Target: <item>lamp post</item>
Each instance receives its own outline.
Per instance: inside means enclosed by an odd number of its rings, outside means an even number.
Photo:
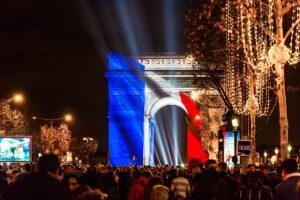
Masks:
[[[63,117],[55,118],[49,118],[39,117],[33,116],[32,119],[35,120],[40,120],[45,121],[50,123],[51,127],[52,127],[54,122],[58,121],[62,121],[63,120],[67,122],[69,122],[73,120],[73,118],[71,114],[67,114]]]
[[[10,103],[13,102],[18,104],[22,104],[25,100],[24,95],[20,93],[18,93],[14,94],[11,98],[4,99],[2,99],[0,100],[6,102]]]
[[[265,151],[264,153],[265,163],[267,163],[267,152]]]
[[[287,147],[289,153],[288,156],[290,159],[291,149],[292,151],[292,147],[289,143]]]
[[[279,149],[276,147],[274,151],[276,155],[276,164],[278,161],[278,157]]]
[[[232,122],[233,131],[234,135],[234,154],[236,157],[237,149],[237,138],[238,130],[239,122],[237,118],[233,118],[231,122]]]

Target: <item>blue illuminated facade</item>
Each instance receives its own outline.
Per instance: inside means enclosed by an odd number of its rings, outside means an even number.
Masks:
[[[109,148],[110,156],[109,160],[112,165],[117,166],[121,166],[133,164],[139,165],[143,165],[143,149],[144,133],[143,129],[144,115],[144,106],[145,102],[144,95],[145,88],[144,75],[144,66],[133,59],[124,55],[116,53],[110,53],[107,55],[108,59],[108,69],[106,76],[108,81],[109,101],[109,113],[108,117],[109,125]]]

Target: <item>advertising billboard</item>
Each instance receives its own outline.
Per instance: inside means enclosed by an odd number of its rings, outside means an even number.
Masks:
[[[228,166],[234,166],[234,163],[232,162],[232,158],[235,154],[234,151],[234,135],[233,131],[226,131],[222,134],[224,134],[224,162],[226,162]],[[237,136],[237,140],[241,139],[240,138],[240,132],[238,132]]]
[[[31,137],[6,137],[0,136],[0,162],[30,162],[31,160]]]

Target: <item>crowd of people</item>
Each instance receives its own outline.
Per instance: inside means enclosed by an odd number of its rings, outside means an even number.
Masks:
[[[86,165],[79,166],[71,164],[61,165],[57,156],[53,154],[46,154],[39,158],[36,164],[26,164],[22,166],[15,165],[1,166],[0,173],[0,200],[100,200],[104,199],[109,200],[180,200],[188,199],[195,200],[267,200],[271,199],[286,200],[295,200],[300,199],[300,173],[298,173],[298,165],[295,159],[286,159],[279,166],[267,165],[262,165],[258,166],[251,164],[248,165],[246,173],[241,173],[240,167],[236,166],[230,169],[225,162],[218,163],[214,160],[209,160],[204,163],[197,159],[191,160],[187,168],[168,166],[137,166],[117,167],[98,165],[84,166]]]

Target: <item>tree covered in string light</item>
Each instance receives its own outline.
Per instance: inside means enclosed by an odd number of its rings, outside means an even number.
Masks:
[[[67,125],[63,123],[59,125],[61,126],[56,127],[45,125],[41,126],[40,129],[40,145],[42,148],[44,152],[52,152],[58,149],[60,153],[65,153],[70,149],[70,145],[72,140],[72,134]]]
[[[191,25],[187,33],[189,41],[188,49],[193,57],[205,58],[203,52],[213,55],[217,52],[222,52],[225,69],[225,80],[226,92],[235,112],[243,114],[249,114],[251,119],[250,132],[250,136],[255,146],[255,117],[269,115],[273,108],[271,101],[273,93],[277,96],[278,100],[280,117],[280,131],[281,157],[285,159],[288,155],[287,147],[288,141],[288,124],[285,85],[284,67],[287,63],[293,65],[300,61],[300,1],[270,0],[229,0],[225,1],[219,0],[214,0],[205,3],[190,12],[187,18]],[[218,44],[215,49],[205,49],[205,40],[201,40],[201,36],[206,35],[207,28],[211,33],[213,28],[216,32],[212,35],[208,35],[208,37],[217,35],[215,43]],[[221,62],[214,62],[214,59],[209,59],[213,64]],[[210,27],[205,27],[205,23],[209,23]]]
[[[28,123],[23,114],[20,110],[14,109],[11,106],[11,101],[0,101],[0,130],[4,132],[0,134],[11,135],[21,135],[26,133],[27,130],[28,132]]]

